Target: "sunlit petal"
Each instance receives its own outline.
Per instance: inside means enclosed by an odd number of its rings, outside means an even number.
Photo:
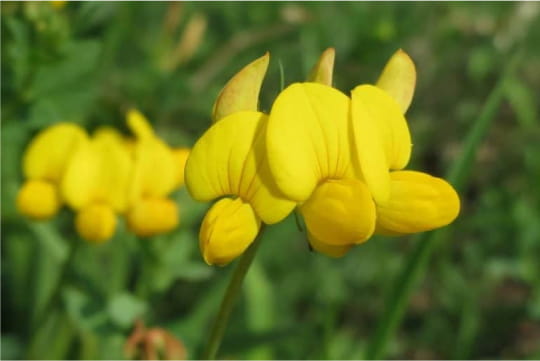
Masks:
[[[460,208],[460,200],[452,186],[444,180],[424,173],[413,171],[397,171],[391,173],[391,194],[389,202],[384,205],[377,205],[377,233],[388,234],[403,234],[421,232],[445,226],[453,221],[458,215]]]
[[[321,55],[316,65],[312,69],[308,78],[308,81],[318,83],[329,86],[332,86],[333,70],[334,66],[335,52],[335,48],[327,48]]]
[[[406,112],[412,100],[416,83],[416,72],[414,63],[407,53],[400,49],[395,53],[394,53],[385,66],[376,84],[380,88],[386,91],[389,95],[393,97],[400,106],[403,113]]]
[[[311,194],[319,181],[326,178],[343,178],[350,170],[349,127],[348,117],[349,111],[349,100],[345,95],[330,87],[315,83],[296,83],[285,89],[278,97],[273,106],[269,117],[267,133],[267,147],[269,165],[279,190],[292,200],[300,202],[306,200]]]

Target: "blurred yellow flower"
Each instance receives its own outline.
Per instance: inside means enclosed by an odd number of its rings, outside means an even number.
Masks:
[[[262,222],[272,224],[280,221],[288,215],[295,206],[294,202],[284,199],[277,190],[270,174],[266,157],[265,132],[267,116],[257,111],[259,90],[268,64],[269,55],[267,54],[248,65],[229,81],[218,97],[213,112],[214,123],[195,144],[186,164],[185,175],[187,189],[193,198],[200,201],[210,201],[217,198],[224,197],[214,204],[204,217],[199,236],[200,246],[203,257],[208,264],[224,265],[245,251],[258,234]]]
[[[53,217],[61,207],[62,202],[58,190],[58,186],[64,174],[66,167],[74,153],[88,142],[88,138],[84,129],[75,124],[69,123],[58,123],[40,132],[30,143],[23,157],[23,172],[26,180],[17,196],[17,208],[23,215],[36,220],[44,220]]]
[[[128,227],[136,234],[145,237],[168,232],[177,227],[179,223],[179,211],[176,203],[167,198],[172,192],[183,184],[184,168],[189,152],[188,148],[171,149],[164,141],[157,137],[149,122],[139,111],[133,109],[127,112],[127,122],[129,127],[135,135],[136,139],[133,145],[134,170],[129,192],[129,201],[130,205],[126,215]]]
[[[102,128],[95,132],[92,138],[73,155],[62,180],[61,188],[63,197],[68,205],[77,212],[76,221],[76,228],[81,237],[89,241],[99,243],[106,241],[112,237],[115,231],[118,213],[124,213],[128,206],[128,191],[133,172],[133,163],[123,136],[112,128]]]

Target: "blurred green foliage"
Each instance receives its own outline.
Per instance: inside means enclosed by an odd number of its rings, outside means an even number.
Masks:
[[[450,230],[450,239],[436,248],[427,275],[415,290],[403,322],[386,355],[392,358],[540,358],[540,125],[538,103],[540,91],[540,23],[538,3],[262,3],[146,3],[78,2],[55,8],[51,3],[2,3],[2,132],[1,136],[2,238],[2,358],[123,358],[123,346],[137,318],[150,326],[165,328],[184,342],[192,359],[200,354],[232,268],[206,267],[198,252],[197,231],[207,205],[192,202],[184,188],[175,194],[182,211],[181,227],[169,235],[139,240],[120,227],[114,239],[99,247],[82,242],[72,228],[73,216],[66,210],[52,222],[36,223],[25,220],[15,211],[14,200],[22,180],[21,159],[25,146],[37,131],[57,121],[75,121],[90,130],[104,123],[125,130],[124,111],[136,106],[151,119],[159,134],[173,146],[191,146],[209,125],[213,100],[230,75],[268,50],[273,57],[261,97],[261,108],[267,111],[280,89],[280,62],[284,70],[285,83],[303,80],[325,47],[336,47],[335,86],[347,92],[358,83],[374,81],[389,55],[403,47],[417,63],[418,87],[408,118],[414,143],[413,167],[442,176],[462,151],[462,143],[512,53],[521,47],[527,54],[505,86],[505,98],[479,151],[462,198],[463,211]],[[413,245],[412,239],[376,237],[337,261],[309,251],[303,233],[299,232],[291,215],[284,223],[268,228],[233,315],[220,354],[226,358],[272,358],[361,359],[384,309],[384,300]],[[43,313],[61,276],[63,287],[50,312]],[[72,246],[74,260],[64,267]]]

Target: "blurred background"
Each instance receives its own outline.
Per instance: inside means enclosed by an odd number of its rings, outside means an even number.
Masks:
[[[199,357],[233,266],[208,267],[198,251],[198,229],[207,205],[192,201],[184,188],[173,194],[181,209],[181,226],[170,234],[139,240],[120,226],[113,240],[101,246],[82,242],[73,229],[73,214],[65,209],[51,222],[31,222],[17,213],[14,200],[22,181],[21,158],[29,140],[40,130],[61,120],[79,123],[89,131],[104,124],[126,131],[124,112],[135,106],[150,119],[160,136],[173,146],[190,146],[209,127],[213,100],[229,78],[249,62],[270,50],[271,62],[261,95],[261,110],[268,110],[280,89],[280,63],[286,84],[303,80],[326,47],[336,47],[335,86],[347,93],[357,84],[374,82],[388,58],[401,47],[416,61],[418,79],[415,97],[407,115],[414,143],[411,167],[443,177],[464,148],[463,143],[514,52],[525,51],[516,70],[504,84],[503,95],[483,144],[479,148],[462,194],[462,213],[449,229],[450,237],[437,246],[411,298],[401,324],[388,346],[386,357],[421,359],[540,358],[540,125],[538,103],[540,91],[540,2],[492,3],[228,3],[2,2],[2,85],[1,165],[2,213],[2,332],[2,358],[78,359],[125,358],[124,346],[138,319],[150,328],[160,328],[183,343],[189,358]],[[234,359],[355,359],[362,358],[384,311],[385,300],[415,244],[412,237],[389,238],[375,237],[340,260],[309,252],[305,238],[291,216],[282,223],[268,228],[229,324],[219,357]],[[49,297],[54,294],[70,242],[81,243],[52,309],[41,328],[36,326]]]

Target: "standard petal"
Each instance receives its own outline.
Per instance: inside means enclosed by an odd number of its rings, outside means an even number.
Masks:
[[[359,161],[359,166],[376,202],[382,204],[388,201],[390,189],[389,169],[401,169],[406,166],[410,158],[411,150],[411,139],[407,124],[397,103],[387,94],[382,90],[372,85],[361,85],[352,90],[351,117],[356,154],[353,159]]]
[[[383,234],[406,234],[426,231],[445,226],[453,221],[458,215],[460,208],[460,199],[451,185],[441,178],[433,177],[425,173],[413,171],[397,171],[391,173],[391,194],[389,202],[384,205],[377,205],[377,225],[376,232]]]
[[[80,209],[89,204],[97,200],[104,201],[100,192],[100,183],[101,173],[100,160],[100,154],[95,151],[95,147],[92,142],[88,142],[79,148],[73,155],[66,169],[60,185],[61,194],[66,203],[74,209]]]
[[[101,131],[94,136],[91,141],[80,147],[70,160],[61,183],[61,194],[68,204],[75,209],[79,209],[93,202],[100,202],[108,204],[117,212],[123,212],[128,206],[128,192],[133,170],[133,162],[121,136],[112,133]]]
[[[321,55],[316,65],[312,69],[308,78],[308,81],[318,83],[329,86],[332,86],[333,70],[334,66],[335,52],[335,48],[327,48]]]
[[[268,67],[270,55],[268,53],[252,62],[239,71],[236,75],[232,77],[219,94],[213,108],[213,113],[212,115],[213,123],[233,113],[241,111],[258,111],[258,106],[259,94],[262,84],[265,75]]]
[[[210,264],[224,265],[243,253],[254,240],[259,231],[261,223],[254,210],[250,205],[239,198],[234,199],[224,198],[214,204],[207,213],[201,226],[199,237],[201,252],[205,261]]]
[[[310,234],[321,243],[333,246],[345,246],[364,242],[373,234],[375,227],[375,206],[367,186],[361,181],[354,179],[346,179],[334,180],[330,179],[319,185],[308,200],[299,207],[304,218],[306,226]]]
[[[395,53],[394,53],[385,66],[376,84],[380,88],[386,91],[389,95],[393,97],[400,106],[403,113],[406,112],[412,100],[416,83],[416,72],[414,63],[407,53],[400,49]]]
[[[87,135],[83,128],[73,123],[58,123],[40,132],[31,142],[25,153],[23,161],[24,175],[30,179],[41,179],[56,182],[60,181],[66,166],[73,154],[80,145],[85,143],[88,139]]]
[[[294,207],[294,202],[284,199],[274,186],[266,162],[264,128],[266,124],[266,116],[258,112],[237,112],[215,123],[197,142],[193,148],[188,158],[185,169],[185,175],[186,187],[194,199],[201,201],[208,201],[226,195],[236,195],[251,203],[264,222],[269,223],[275,223],[287,216]]]
[[[133,179],[131,185],[130,196],[131,204],[142,197],[165,197],[173,191],[177,183],[177,177],[178,169],[176,159],[171,148],[159,138],[148,138],[136,142],[133,149],[134,159]]]
[[[296,83],[285,89],[276,99],[269,117],[267,129],[267,149],[269,165],[279,190],[292,200],[299,202],[305,201],[309,197],[320,180],[328,178],[342,178],[350,171],[349,124],[348,120],[349,108],[349,98],[337,90],[330,87],[315,83]]]

